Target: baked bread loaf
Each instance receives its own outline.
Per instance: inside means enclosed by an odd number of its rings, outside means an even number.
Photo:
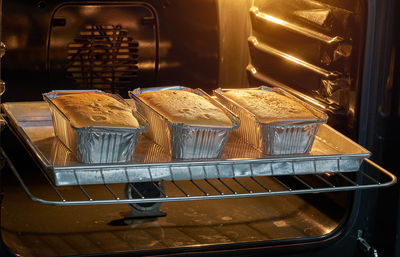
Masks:
[[[219,126],[223,127],[232,126],[232,122],[226,114],[220,109],[201,96],[187,91],[177,90],[162,90],[158,91],[145,92],[137,96],[141,99],[141,100],[156,110],[170,121],[174,123],[183,123],[189,125],[212,126]]]
[[[249,111],[255,115],[260,122],[266,123],[281,120],[311,119],[317,118],[312,112],[299,102],[279,93],[273,91],[250,89],[233,89],[224,93],[224,95]]]
[[[72,125],[79,128],[83,127],[94,126],[119,127],[125,127],[138,128],[139,124],[137,120],[133,115],[132,110],[129,106],[122,103],[116,99],[108,95],[94,92],[89,92],[85,93],[61,95],[55,98],[51,101],[70,119]]]

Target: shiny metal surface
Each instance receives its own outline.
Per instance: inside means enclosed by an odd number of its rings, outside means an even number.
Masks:
[[[302,154],[309,153],[320,125],[326,123],[327,119],[326,114],[308,105],[282,89],[263,86],[256,89],[271,91],[284,95],[296,101],[300,102],[304,105],[315,115],[315,119],[301,120],[280,120],[268,123],[260,122],[255,115],[227,97],[224,96],[224,92],[230,89],[222,89],[214,90],[214,94],[219,100],[223,104],[229,109],[240,117],[241,121],[241,127],[233,133],[236,134],[246,142],[268,155],[279,155]]]
[[[239,127],[240,121],[238,117],[223,106],[207,95],[204,91],[197,89],[193,89],[181,86],[172,86],[168,87],[160,87],[143,89],[139,88],[129,92],[130,97],[134,100],[138,111],[149,120],[149,131],[145,134],[156,143],[166,150],[166,152],[171,154],[172,158],[181,159],[196,159],[219,158],[223,152],[231,132]],[[232,126],[220,127],[215,126],[211,127],[189,125],[181,123],[175,123],[170,121],[151,106],[140,100],[137,96],[143,93],[161,90],[179,90],[188,91],[203,97],[226,113],[226,114],[232,122]]]
[[[326,106],[330,116],[330,123],[348,133],[356,124],[356,113],[358,112],[357,93],[360,84],[359,77],[361,59],[363,44],[363,21],[367,15],[362,1],[339,1],[341,2],[307,0],[291,1],[255,0],[250,8],[249,17],[249,24],[251,28],[247,35],[250,58],[247,69],[251,85],[269,84],[275,86],[283,85],[301,92],[313,98]]]
[[[339,74],[341,73],[329,71],[325,69],[306,62],[300,59],[281,51],[267,45],[259,42],[257,38],[251,35],[248,39],[249,43],[253,47],[262,52],[280,58],[289,60],[294,62],[299,65],[303,68],[309,71],[319,75],[325,78],[334,80],[339,78],[339,77],[343,75]]]
[[[173,191],[178,191],[178,194],[171,195],[158,185],[157,181],[152,181],[156,193],[158,193],[157,197],[143,196],[133,183],[129,183],[124,187],[128,186],[137,193],[137,197],[128,197],[122,198],[104,182],[104,188],[97,188],[95,192],[92,187],[85,187],[81,185],[69,188],[74,191],[83,193],[79,199],[70,199],[62,193],[63,188],[59,189],[45,176],[48,181],[48,186],[54,190],[51,194],[39,197],[31,193],[30,189],[26,185],[20,174],[3,149],[0,148],[0,153],[6,161],[9,167],[30,199],[36,202],[44,204],[65,206],[80,205],[134,204],[155,203],[183,201],[227,199],[234,198],[249,198],[265,196],[334,192],[376,188],[392,186],[397,182],[397,178],[392,174],[383,168],[368,159],[365,159],[367,163],[376,169],[375,174],[371,176],[361,171],[348,175],[329,173],[310,175],[294,175],[263,177],[256,178],[252,175],[246,177],[220,178],[214,179],[206,178],[202,180],[191,178],[185,181],[179,181],[179,183],[172,178],[167,184],[170,188],[174,187]],[[284,189],[278,189],[272,184],[270,180],[280,185]],[[110,193],[104,198],[98,198],[104,196],[101,191]],[[334,181],[330,181],[332,176],[334,176]],[[360,185],[357,180],[363,181]],[[121,188],[121,183],[116,185]]]
[[[68,150],[76,156],[78,161],[85,163],[111,163],[126,162],[131,160],[140,135],[147,129],[148,125],[147,121],[132,108],[133,115],[138,119],[140,127],[138,128],[99,127],[86,127],[78,128],[72,125],[68,117],[51,101],[61,95],[86,92],[88,91],[67,91],[54,91],[43,94],[44,100],[48,103],[52,118],[55,135],[67,146]],[[92,92],[96,92],[100,94],[105,94],[116,99],[125,105],[129,106],[119,95],[110,94],[97,90]]]
[[[211,178],[261,176],[315,173],[358,171],[363,159],[371,155],[368,151],[328,126],[324,125],[320,127],[312,148],[310,154],[285,156],[268,156],[255,149],[234,136],[229,139],[222,156],[218,159],[203,160],[180,160],[174,159],[163,149],[145,137],[139,139],[133,159],[129,163],[121,164],[95,164],[89,165],[78,162],[54,135],[50,112],[46,103],[42,102],[23,102],[19,103],[5,103],[3,107],[10,119],[11,128],[18,134],[28,147],[34,158],[38,160],[41,166],[57,185],[74,185],[152,181],[163,180],[183,180]]]

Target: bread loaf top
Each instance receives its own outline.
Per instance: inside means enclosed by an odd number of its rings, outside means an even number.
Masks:
[[[266,123],[281,120],[313,119],[317,118],[312,112],[299,102],[279,93],[273,91],[250,89],[233,89],[224,93],[224,95],[237,103],[255,115],[260,122]]]
[[[174,123],[183,123],[189,125],[212,126],[224,126],[222,127],[232,126],[232,122],[226,114],[219,108],[201,96],[191,92],[179,90],[163,90],[159,91],[152,91],[143,93],[137,96],[147,104],[156,110],[170,121]]]
[[[122,103],[111,96],[94,92],[85,92],[85,93],[61,95],[53,99],[52,101],[70,120],[72,125],[79,128],[83,127],[92,126],[119,127],[124,127],[139,128],[139,124],[137,120],[133,115],[132,110],[128,105]]]

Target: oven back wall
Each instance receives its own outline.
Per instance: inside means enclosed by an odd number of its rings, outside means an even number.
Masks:
[[[185,1],[181,0],[163,1],[100,1],[87,3],[82,1],[52,1],[28,2],[18,1],[3,1],[3,10],[2,39],[8,48],[3,63],[3,76],[7,84],[7,91],[4,97],[6,101],[41,99],[41,93],[55,89],[77,89],[94,87],[122,94],[127,98],[127,91],[139,87],[161,85],[182,84],[192,87],[200,87],[206,90],[217,88],[219,50],[218,41],[219,36],[217,3],[213,0],[197,0]]]

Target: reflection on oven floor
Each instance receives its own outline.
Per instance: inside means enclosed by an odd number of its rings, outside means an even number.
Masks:
[[[288,196],[180,202],[173,202],[163,203],[160,209],[168,214],[164,217],[145,219],[123,219],[130,211],[129,205],[87,206],[50,206],[35,203],[26,197],[22,190],[10,175],[6,175],[5,196],[2,204],[1,229],[4,242],[14,252],[23,256],[43,256],[89,254],[148,250],[222,244],[229,243],[252,242],[296,238],[319,237],[331,232],[337,225],[343,213],[341,208],[331,203],[326,204],[330,210],[321,211],[321,206],[317,208],[297,195]],[[40,176],[29,175],[29,187],[41,194],[46,194],[48,188],[44,187],[45,183],[41,183]],[[62,190],[74,194],[73,187],[63,187]],[[166,191],[173,189],[167,187]]]

